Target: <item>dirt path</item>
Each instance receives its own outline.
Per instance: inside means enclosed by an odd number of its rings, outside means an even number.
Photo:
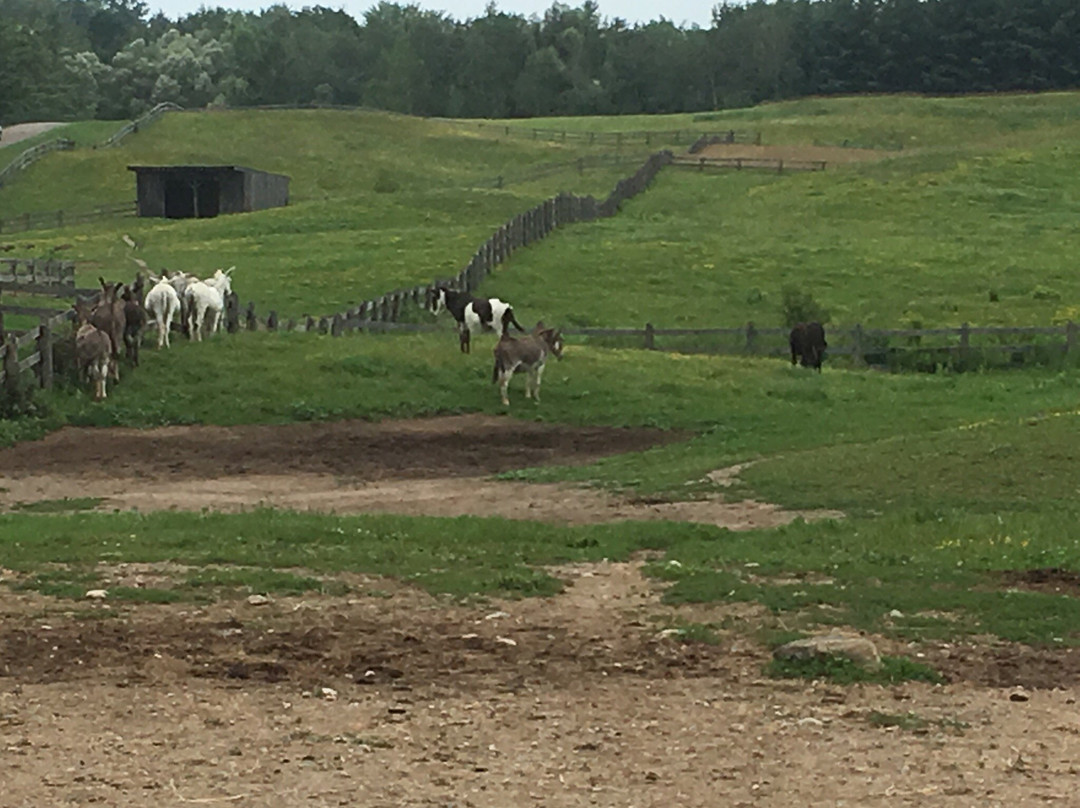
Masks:
[[[8,146],[59,126],[65,125],[61,122],[35,122],[29,123],[15,124],[4,126],[0,136],[0,147]]]
[[[68,497],[99,497],[103,508],[239,510],[263,505],[341,513],[386,512],[439,516],[482,515],[573,524],[630,519],[675,519],[745,529],[783,524],[799,516],[807,519],[842,515],[831,511],[786,511],[763,502],[725,501],[721,494],[704,502],[642,503],[601,491],[563,484],[538,485],[489,479],[495,473],[534,466],[584,463],[612,454],[637,451],[690,436],[658,430],[563,427],[490,416],[471,415],[415,420],[224,427],[173,427],[155,430],[66,428],[38,441],[0,451],[0,509]]]
[[[677,613],[659,602],[658,584],[642,578],[636,562],[560,568],[569,588],[556,598],[457,606],[390,582],[353,576],[350,597],[283,598],[259,607],[242,601],[205,606],[96,607],[92,612],[0,587],[0,749],[4,750],[3,808],[98,804],[127,808],[153,803],[264,806],[556,806],[958,806],[1071,805],[1080,751],[1075,688],[1027,691],[1027,701],[1010,700],[1011,691],[955,676],[947,686],[843,687],[766,679],[760,672],[767,655],[745,635],[761,615],[746,605],[709,607],[721,633],[719,645],[684,644],[662,631]]]

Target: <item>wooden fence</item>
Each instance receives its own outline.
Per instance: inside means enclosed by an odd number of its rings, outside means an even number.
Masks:
[[[138,209],[135,200],[127,202],[100,206],[95,208],[74,211],[60,210],[35,213],[25,213],[10,217],[0,219],[0,234],[67,226],[100,219],[135,215]]]
[[[517,250],[545,237],[560,225],[609,217],[615,214],[623,202],[644,191],[663,167],[671,162],[673,156],[670,151],[661,151],[650,156],[633,175],[619,181],[606,199],[598,201],[593,197],[563,193],[546,200],[530,210],[516,216],[497,229],[487,241],[481,245],[458,275],[406,289],[399,289],[365,301],[346,311],[320,319],[333,323],[336,319],[346,323],[377,322],[398,322],[403,307],[411,303],[423,305],[438,284],[469,292],[474,291],[493,269],[504,262]]]
[[[478,188],[490,187],[501,188],[514,184],[533,181],[568,170],[576,170],[580,175],[589,170],[612,168],[618,168],[639,162],[641,157],[615,153],[585,156],[570,160],[539,164],[524,170],[520,173],[498,175],[497,177],[478,180],[471,183],[470,187]]]
[[[920,352],[939,359],[964,360],[980,354],[1023,354],[1041,349],[1053,353],[1076,356],[1080,327],[1072,321],[1060,326],[1023,326],[1007,327],[963,325],[953,328],[915,329],[871,329],[859,324],[849,327],[826,328],[829,355],[850,357],[853,365],[887,364],[889,359]],[[790,356],[788,341],[790,329],[771,327],[760,328],[750,321],[745,326],[714,328],[657,328],[647,322],[643,328],[571,328],[562,330],[565,335],[592,338],[649,350],[669,350],[673,352],[763,356]]]
[[[650,131],[646,130],[609,132],[599,131],[580,131],[538,128],[512,124],[496,124],[489,122],[476,122],[458,119],[438,119],[497,135],[558,143],[573,142],[591,145],[612,145],[617,147],[640,144],[646,147],[688,144],[692,152],[696,145],[702,142],[721,143],[760,143],[761,136],[759,132],[729,130],[718,133],[702,133],[687,129]]]
[[[781,159],[777,158],[751,157],[732,157],[728,158],[676,156],[671,164],[677,166],[695,168],[700,171],[722,169],[727,170],[760,169],[774,171],[780,173],[787,171],[824,171],[827,165],[826,161]]]
[[[0,187],[10,181],[15,175],[47,154],[56,151],[75,149],[75,141],[68,139],[60,138],[30,147],[21,153],[0,172]]]
[[[718,144],[750,143],[756,145],[761,145],[761,136],[760,132],[751,133],[728,130],[727,132],[721,133],[703,134],[688,147],[688,154],[696,154],[708,146]]]
[[[101,144],[101,148],[107,148],[115,145],[128,135],[137,132],[142,127],[156,120],[168,111],[183,111],[183,107],[171,102],[162,102],[135,120],[126,124]]]
[[[53,385],[54,333],[57,327],[74,316],[74,311],[70,309],[50,316],[43,316],[38,326],[17,335],[13,333],[4,334],[0,327],[0,386],[11,394],[12,388],[16,387],[22,373],[33,372],[40,387],[47,389]],[[19,354],[24,348],[33,348],[32,352],[20,359]]]
[[[24,293],[64,296],[74,295],[75,283],[75,265],[73,261],[66,261],[53,258],[40,259],[0,258],[0,292],[5,290]]]

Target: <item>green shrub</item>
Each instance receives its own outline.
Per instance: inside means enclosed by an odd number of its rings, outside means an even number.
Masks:
[[[810,292],[793,286],[785,286],[782,291],[781,310],[781,316],[785,326],[791,327],[800,322],[818,322],[823,324],[829,322],[829,315],[826,309],[818,303]]]

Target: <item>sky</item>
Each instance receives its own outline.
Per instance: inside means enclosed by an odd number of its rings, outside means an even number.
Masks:
[[[651,22],[662,17],[680,27],[688,28],[696,24],[703,28],[710,28],[712,8],[721,0],[668,0],[662,3],[655,0],[598,0],[600,18],[622,18],[630,24]],[[201,5],[246,11],[257,11],[275,3],[265,0],[146,0],[151,14],[159,10],[172,19],[197,11]],[[418,4],[422,9],[442,12],[459,21],[483,16],[488,0],[396,0],[399,5]],[[377,0],[308,0],[304,2],[290,1],[282,3],[293,9],[317,5],[345,12],[361,23],[365,12],[377,4]],[[498,10],[527,17],[534,15],[542,17],[544,12],[552,6],[554,0],[495,0]],[[581,1],[561,0],[566,6],[580,7]]]

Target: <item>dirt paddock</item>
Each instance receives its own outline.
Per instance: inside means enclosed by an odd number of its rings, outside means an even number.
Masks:
[[[567,583],[564,593],[550,598],[461,604],[428,595],[400,583],[350,573],[348,595],[161,606],[62,601],[0,585],[0,808],[49,805],[426,806],[959,806],[1072,805],[1080,758],[1080,714],[1076,702],[1080,655],[990,643],[896,647],[877,637],[883,651],[923,657],[949,677],[948,685],[839,686],[767,679],[761,673],[768,654],[748,636],[765,615],[746,603],[674,608],[661,603],[662,584],[644,577],[636,561],[553,569]],[[579,462],[687,437],[658,432],[563,429],[496,418],[463,417],[410,422],[152,430],[65,430],[37,443],[0,451],[0,507],[63,497],[102,496],[102,507],[239,509],[262,503],[350,512],[373,510],[442,514],[492,512],[510,489],[523,505],[501,515],[571,522],[629,518],[691,518],[739,528],[777,523],[795,516],[760,503],[705,502],[686,512],[569,487],[491,481],[491,473],[534,465]],[[680,619],[723,626],[717,646],[683,642],[666,630]],[[113,581],[184,574],[180,567],[119,565],[100,570]]]

